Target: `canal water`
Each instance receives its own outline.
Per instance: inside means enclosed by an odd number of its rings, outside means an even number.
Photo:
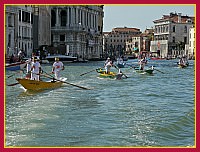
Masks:
[[[99,78],[96,71],[80,76],[81,74],[103,66],[104,62],[102,61],[83,63],[69,63],[65,64],[65,69],[62,73],[62,76],[68,78],[67,82],[86,87],[92,90],[86,90],[73,86],[65,84],[61,87],[57,89],[40,92],[25,92],[20,85],[10,86],[6,86],[5,93],[5,146],[28,147],[110,147],[145,147],[150,146],[163,147],[181,147],[195,146],[195,74],[194,61],[189,61],[190,65],[187,68],[183,69],[177,67],[178,60],[156,60],[158,61],[149,60],[147,66],[154,66],[156,70],[153,75],[139,74],[129,67],[121,69],[128,77],[127,79],[117,80]],[[6,84],[16,83],[15,78],[23,75],[20,73],[6,79]],[[49,73],[51,70],[51,64],[42,64],[42,69]],[[126,64],[136,66],[137,60],[128,60]],[[16,72],[6,71],[6,77]],[[113,67],[113,71],[117,70]]]

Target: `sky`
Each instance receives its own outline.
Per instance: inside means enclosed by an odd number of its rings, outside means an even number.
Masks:
[[[178,13],[182,13],[182,15],[195,16],[195,5],[134,5],[130,4],[132,5],[104,5],[104,25],[103,30],[104,32],[108,32],[112,31],[113,28],[118,27],[128,27],[139,28],[143,33],[146,28],[150,28],[154,26],[153,21],[159,19],[163,17],[163,15],[168,15],[171,13],[169,12]]]

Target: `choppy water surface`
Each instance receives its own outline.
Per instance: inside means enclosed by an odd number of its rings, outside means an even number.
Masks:
[[[23,88],[19,85],[6,87],[5,112],[6,142],[6,146],[65,146],[69,147],[74,146],[114,146],[118,147],[129,146],[133,147],[138,146],[194,146],[195,142],[194,117],[195,100],[194,99],[195,92],[194,87],[194,61],[190,61],[190,66],[184,69],[178,68],[176,64],[177,60],[154,61],[150,60],[148,66],[154,65],[156,69],[165,73],[154,71],[154,75],[143,75],[135,72],[129,67],[121,69],[129,78],[120,80],[103,79],[97,78],[98,75],[95,71],[80,77],[80,74],[102,66],[104,62],[72,63],[65,64],[65,69],[61,75],[68,78],[68,82],[93,89],[85,90],[65,84],[60,88],[52,90],[40,92],[24,92]],[[13,77],[6,79],[6,84],[15,83],[15,78],[21,76],[17,74]],[[51,72],[51,64],[41,66],[47,72]],[[129,60],[128,64],[136,64],[137,60]],[[6,71],[6,77],[14,73]]]

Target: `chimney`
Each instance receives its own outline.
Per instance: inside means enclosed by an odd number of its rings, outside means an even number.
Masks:
[[[178,23],[181,23],[181,13],[178,13]]]

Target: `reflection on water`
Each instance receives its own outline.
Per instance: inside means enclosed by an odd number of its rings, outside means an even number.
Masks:
[[[185,69],[177,68],[176,60],[166,60],[162,61],[148,61],[148,67],[153,66],[163,72],[155,71],[153,75],[139,74],[129,67],[121,69],[130,78],[120,80],[100,79],[95,71],[82,76],[80,74],[102,66],[103,62],[74,63],[66,64],[62,76],[66,77],[68,82],[85,87],[92,88],[91,90],[86,90],[73,86],[65,84],[61,87],[56,89],[37,92],[29,91],[24,91],[20,85],[12,86],[6,86],[6,111],[5,115],[6,119],[6,145],[9,146],[100,146],[182,146],[194,146],[194,72],[193,61],[190,61],[190,66]],[[7,84],[14,83],[17,76],[5,79]],[[46,64],[42,68],[47,72],[51,71],[51,65]],[[137,60],[130,60],[128,64],[137,64]],[[13,72],[7,72],[6,75],[11,75]]]

